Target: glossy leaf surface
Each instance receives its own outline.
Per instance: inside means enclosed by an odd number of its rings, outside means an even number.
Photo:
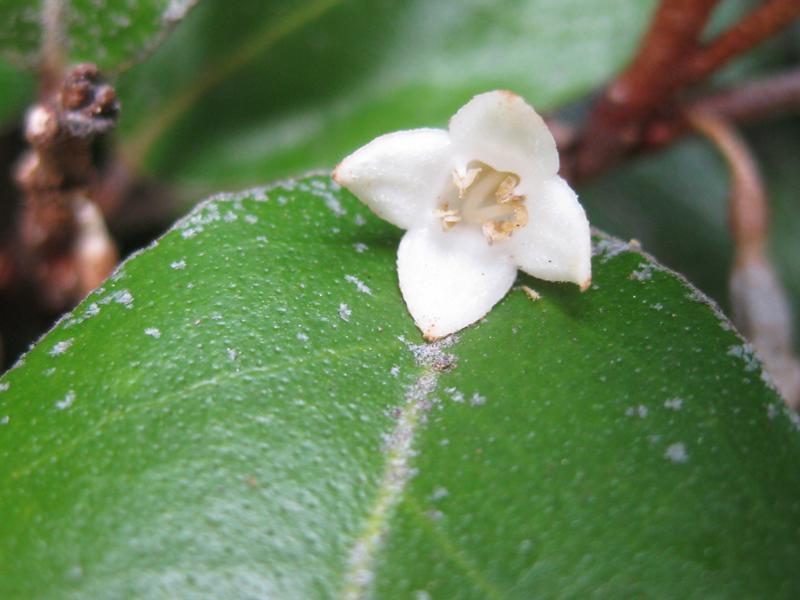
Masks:
[[[57,326],[0,383],[0,596],[11,598],[231,597],[248,598],[435,598],[640,597],[797,597],[800,520],[800,433],[762,377],[759,363],[722,316],[682,280],[618,240],[598,239],[591,290],[519,279],[543,295],[537,302],[516,288],[483,321],[439,345],[424,345],[398,294],[394,264],[399,231],[371,216],[354,198],[320,176],[205,202],[150,248],[133,258]]]

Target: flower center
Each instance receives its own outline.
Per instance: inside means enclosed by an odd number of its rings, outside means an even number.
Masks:
[[[449,186],[444,195],[444,201],[434,213],[441,221],[444,231],[448,231],[460,223],[468,223],[480,226],[489,244],[508,239],[515,230],[525,226],[528,222],[527,210],[524,204],[525,197],[516,194],[516,188],[519,183],[519,177],[513,173],[497,171],[483,163],[475,161],[470,163],[464,173],[452,171],[453,188]]]

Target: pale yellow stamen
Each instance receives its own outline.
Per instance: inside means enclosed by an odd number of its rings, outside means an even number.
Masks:
[[[522,196],[515,195],[514,191],[519,182],[517,178],[511,175],[507,175],[500,184],[495,192],[495,197],[498,203],[501,204],[509,203],[522,200]]]
[[[457,224],[461,221],[461,217],[457,215],[450,215],[442,217],[442,225],[444,230],[447,231],[453,228]]]
[[[443,203],[434,214],[441,220],[443,230],[448,231],[461,222],[479,225],[489,244],[493,244],[508,239],[514,231],[527,225],[528,215],[524,202],[525,198],[515,193],[520,180],[516,175],[497,171],[478,162],[482,166],[468,168],[463,174],[458,171],[452,172],[452,179],[456,190],[449,192],[449,201]]]
[[[435,215],[441,220],[443,229],[447,231],[451,229],[463,219],[457,211],[449,208],[447,202],[443,206],[435,211]]]
[[[528,222],[528,213],[527,209],[522,203],[514,205],[514,218],[513,216],[514,227],[518,229],[527,226]]]
[[[452,174],[454,184],[458,190],[459,198],[463,199],[467,189],[471,186],[482,169],[480,168],[473,168],[467,170],[462,176],[458,171],[454,170]]]
[[[485,221],[482,226],[482,231],[490,245],[498,241],[502,241],[508,237],[500,228],[498,221]]]

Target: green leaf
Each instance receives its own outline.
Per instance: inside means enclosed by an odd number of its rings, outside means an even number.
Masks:
[[[120,70],[153,48],[186,14],[198,0],[134,0],[124,2],[113,0],[4,0],[0,5],[0,56],[17,64],[34,65],[39,54],[44,35],[45,11],[55,11],[61,3],[61,18],[55,20],[66,35],[70,62],[90,61],[107,70]]]
[[[509,88],[522,95],[542,111],[583,95],[611,75],[630,57],[655,3],[651,0],[503,0],[492,2],[432,2],[428,0],[381,2],[366,0],[239,1],[234,11],[224,0],[206,0],[150,60],[124,75],[119,84],[125,108],[123,147],[131,164],[143,164],[160,176],[209,186],[240,185],[320,167],[332,167],[339,159],[377,135],[401,128],[440,126],[474,94],[496,88]]]
[[[574,286],[546,284],[521,276],[519,283],[537,287],[543,298],[535,302],[516,288],[481,322],[443,343],[424,346],[397,289],[394,261],[400,231],[372,217],[354,198],[320,176],[236,195],[215,197],[200,206],[151,247],[133,258],[38,343],[0,385],[0,598],[361,598],[369,587],[378,598],[686,597],[798,597],[800,580],[795,567],[800,557],[800,435],[776,394],[765,384],[759,363],[728,323],[697,291],[648,257],[613,239],[598,239],[593,288],[581,295]]]
[[[33,77],[28,73],[15,69],[0,60],[0,125],[4,125],[13,119],[19,117],[25,106],[33,96]]]
[[[634,237],[669,266],[681,272],[725,307],[728,301],[727,287],[733,251],[727,222],[728,173],[725,164],[711,145],[701,140],[690,139],[662,153],[644,158],[581,189],[581,198],[593,224],[626,239]],[[795,234],[800,226],[800,206],[797,201],[797,191],[800,187],[800,172],[796,169],[794,147],[800,133],[800,120],[793,118],[751,126],[743,131],[764,176],[772,209],[772,258],[788,291],[795,317],[795,330],[800,332],[800,247]]]

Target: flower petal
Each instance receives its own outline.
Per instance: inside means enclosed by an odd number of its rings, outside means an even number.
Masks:
[[[437,196],[451,177],[451,147],[448,132],[438,129],[418,129],[391,133],[376,138],[347,157],[335,168],[333,175],[335,181],[352,192],[380,217],[407,230],[415,224],[421,224],[432,218]]]
[[[591,244],[589,223],[575,193],[561,177],[554,177],[543,182],[538,193],[529,197],[526,202],[529,222],[527,226],[513,233],[507,243],[513,259],[520,269],[534,276],[545,280],[574,282],[584,289],[591,283]]]
[[[449,129],[454,150],[461,163],[459,167],[463,169],[466,161],[479,160],[498,170],[533,176],[539,181],[556,175],[559,167],[559,159],[554,139],[540,115],[520,97],[508,91],[493,91],[476,96],[458,111],[451,119]]]
[[[397,260],[400,288],[409,311],[426,338],[432,340],[448,335],[473,323],[482,317],[508,292],[516,277],[517,269],[506,253],[494,246],[489,246],[484,236],[477,229],[458,227],[444,233],[437,225],[425,228],[416,228],[407,232],[400,243]]]

